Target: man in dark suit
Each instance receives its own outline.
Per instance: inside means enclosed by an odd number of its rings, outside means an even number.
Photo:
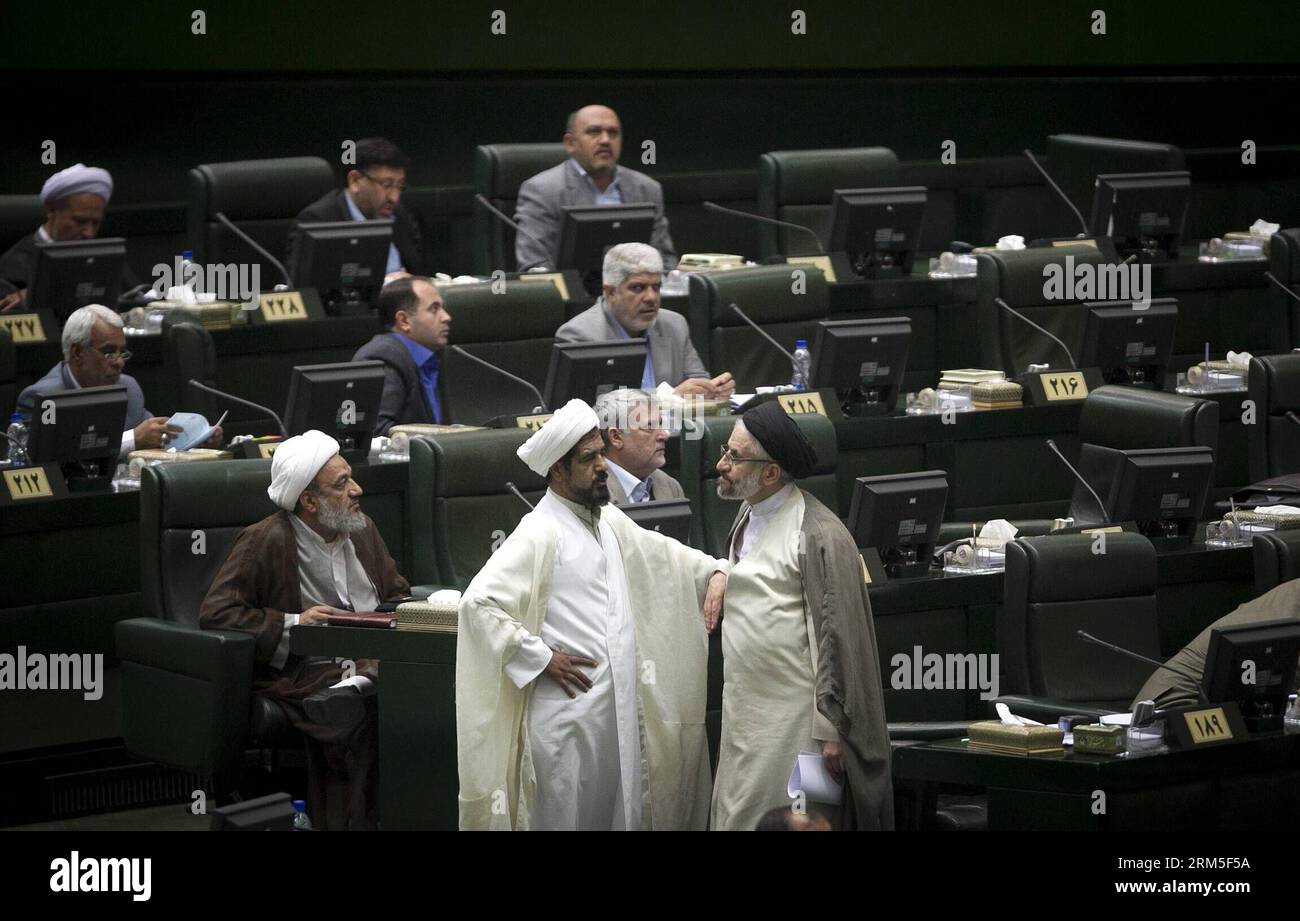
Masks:
[[[600,421],[601,434],[605,444],[605,463],[609,473],[607,484],[612,502],[616,505],[636,504],[658,500],[684,498],[684,490],[677,481],[662,471],[668,434],[661,426],[659,412],[653,395],[637,389],[620,389],[608,392],[597,399],[594,409]]]
[[[385,364],[385,382],[374,434],[385,435],[393,424],[418,423],[445,423],[448,418],[445,389],[440,370],[440,354],[449,339],[451,318],[436,287],[426,278],[412,276],[397,279],[384,286],[378,298],[378,312],[387,331],[376,335],[356,352],[352,361],[378,360]]]
[[[540,266],[556,268],[563,206],[578,206],[651,203],[657,212],[650,244],[659,250],[670,269],[676,265],[677,257],[664,213],[662,188],[658,182],[639,172],[618,165],[622,143],[621,123],[613,110],[601,105],[589,105],[569,115],[563,140],[570,159],[525,181],[519,189],[515,219],[520,228],[516,238],[516,256],[520,272]]]
[[[603,293],[594,305],[567,322],[557,330],[556,339],[560,342],[608,341],[638,337],[647,341],[649,351],[642,383],[644,390],[655,390],[660,382],[667,382],[679,396],[697,396],[707,399],[728,398],[736,385],[727,371],[712,379],[691,343],[686,318],[680,314],[660,308],[663,259],[654,247],[641,243],[623,243],[610,248],[605,257],[602,271]]]
[[[429,275],[429,270],[423,252],[419,230],[413,218],[399,203],[404,189],[409,158],[391,142],[383,138],[367,138],[356,142],[356,164],[347,172],[345,189],[331,191],[297,214],[295,227],[290,228],[286,264],[292,273],[297,271],[296,260],[300,236],[296,224],[307,223],[393,219],[393,238],[385,274],[404,272],[414,275]]]

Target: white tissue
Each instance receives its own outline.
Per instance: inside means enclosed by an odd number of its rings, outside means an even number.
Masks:
[[[1018,235],[1008,235],[1000,238],[997,242],[996,249],[1001,251],[1008,250],[1022,250],[1026,248],[1023,237]]]
[[[1280,225],[1276,223],[1272,223],[1268,222],[1263,219],[1258,219],[1250,226],[1249,230],[1252,235],[1270,237],[1278,232]]]
[[[1008,542],[1015,539],[1018,529],[1005,519],[994,519],[985,523],[978,534],[981,540],[988,539],[997,541],[1003,545]]]
[[[1013,715],[1008,706],[1003,703],[999,702],[995,704],[995,709],[1002,723],[1006,725],[1025,726],[1041,726],[1045,724],[1030,719]]]
[[[457,590],[447,589],[444,589],[433,592],[427,599],[430,604],[442,604],[458,606],[461,599],[461,592]]]
[[[1243,370],[1247,370],[1251,359],[1253,357],[1251,353],[1247,352],[1235,352],[1231,350],[1227,352],[1226,359],[1229,363],[1235,367]]]
[[[1259,507],[1254,510],[1255,514],[1265,516],[1275,516],[1282,517],[1300,515],[1300,507],[1285,505],[1273,505],[1269,506]]]

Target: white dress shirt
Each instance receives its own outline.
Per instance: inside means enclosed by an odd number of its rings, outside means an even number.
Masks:
[[[774,494],[750,506],[750,514],[742,524],[741,544],[736,549],[736,557],[739,561],[754,547],[760,537],[783,506],[787,498],[795,487],[795,483],[788,483]]]
[[[652,501],[650,490],[651,475],[642,480],[638,480],[633,474],[606,457],[605,464],[608,469],[617,479],[630,502],[637,504]]]

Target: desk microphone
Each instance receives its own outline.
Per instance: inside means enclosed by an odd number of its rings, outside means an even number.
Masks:
[[[1074,466],[1070,464],[1058,447],[1053,439],[1047,438],[1046,444],[1066,466],[1079,482],[1085,487],[1095,500],[1102,514],[1101,523],[1109,522],[1109,513],[1092,486],[1081,475]]]
[[[1286,285],[1278,279],[1269,271],[1264,271],[1264,276],[1285,293],[1289,297],[1294,300],[1300,302],[1300,296],[1293,291]]]
[[[776,340],[753,321],[734,302],[729,305],[731,309],[738,315],[749,325],[789,359],[793,365],[795,361],[794,355],[779,344]]]
[[[535,236],[522,229],[519,224],[497,208],[481,193],[475,193],[475,201],[501,222],[512,229],[517,233],[526,237],[546,248],[546,244],[541,241]]]
[[[1012,307],[1002,297],[997,297],[993,300],[1005,310],[1051,339],[1063,350],[1069,359],[1071,369],[1076,371],[1078,367],[1073,355],[1062,340]]]
[[[512,493],[531,510],[534,510],[535,506],[530,502],[527,499],[511,480],[504,483],[508,490]]]
[[[814,241],[819,255],[825,255],[825,251],[817,234],[809,227],[794,223],[721,206],[709,201],[704,201],[701,206],[708,211],[736,216],[760,222],[801,231],[806,234]]]
[[[1067,205],[1078,220],[1083,231],[1077,236],[1080,240],[1089,236],[1089,228],[1081,213],[1072,201],[1062,190],[1042,166],[1028,148],[1022,151],[1055,192]]]
[[[1287,411],[1286,416],[1289,420],[1298,425],[1300,425],[1300,417],[1293,411]]]
[[[274,420],[282,437],[287,437],[287,431],[280,417],[269,408],[208,386],[196,380],[192,379],[187,382],[193,387],[205,392],[218,396],[258,411]]]
[[[284,265],[250,236],[231,222],[223,212],[217,211],[213,216],[277,269],[283,277],[283,284],[275,286],[274,290],[279,291],[288,290],[294,287],[291,278]]]
[[[1194,682],[1199,700],[1202,705],[1209,705],[1202,687],[1202,681],[1189,673],[1182,671],[1167,664],[1097,638],[1083,630],[1076,630],[1076,635],[1085,641],[1111,650],[1139,661],[1165,669]]]
[[[537,388],[528,381],[468,352],[458,345],[449,345],[450,350],[486,368],[527,388],[538,399],[534,411],[547,412],[548,408]]]

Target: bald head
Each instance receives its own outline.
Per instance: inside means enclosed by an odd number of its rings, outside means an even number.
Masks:
[[[607,180],[611,177],[621,155],[622,141],[621,123],[616,113],[608,107],[601,105],[589,105],[575,111],[569,116],[563,140],[568,154],[595,180]]]

